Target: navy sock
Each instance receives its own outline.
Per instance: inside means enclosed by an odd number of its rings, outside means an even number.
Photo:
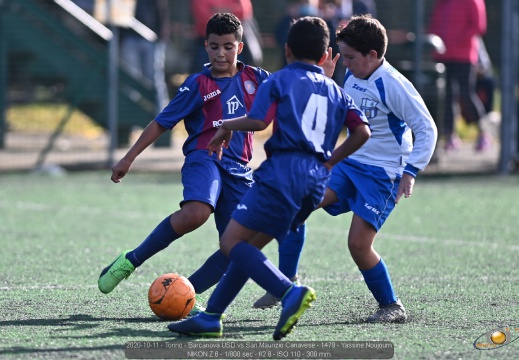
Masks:
[[[388,270],[383,260],[380,259],[379,263],[374,267],[372,269],[361,271],[368,288],[372,293],[375,299],[383,306],[396,302],[397,300],[389,275]]]
[[[292,286],[292,282],[271,262],[266,257],[261,251],[252,245],[243,241],[234,246],[229,255],[230,260],[236,263],[251,278],[259,285],[270,293],[278,298],[282,298],[286,291]]]
[[[294,278],[298,271],[298,266],[301,254],[306,238],[306,222],[298,227],[297,231],[290,231],[288,235],[281,241],[278,249],[279,255],[279,270],[290,279]]]
[[[207,305],[206,312],[211,313],[223,314],[227,308],[235,298],[250,277],[238,266],[235,263],[231,262],[225,274],[220,281],[211,295]]]
[[[136,267],[140,266],[148,259],[168,246],[175,240],[182,236],[177,234],[170,224],[170,216],[168,216],[160,223],[157,226],[139,246],[126,254],[126,258]]]
[[[218,250],[208,258],[204,264],[188,278],[192,284],[195,290],[195,293],[200,294],[218,283],[227,270],[230,260],[219,250]]]

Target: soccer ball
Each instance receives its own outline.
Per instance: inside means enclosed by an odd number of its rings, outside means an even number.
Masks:
[[[148,292],[148,297],[149,305],[154,314],[160,318],[166,320],[179,320],[187,316],[193,308],[195,304],[195,291],[193,286],[186,277],[175,273],[168,273],[157,278],[151,285]]]

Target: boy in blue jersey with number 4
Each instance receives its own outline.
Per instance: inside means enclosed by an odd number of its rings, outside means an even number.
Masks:
[[[219,159],[236,136],[244,131],[263,131],[273,120],[273,134],[265,144],[268,157],[254,173],[254,183],[237,206],[220,240],[220,249],[231,261],[227,270],[210,297],[206,311],[182,321],[169,324],[168,329],[177,333],[198,336],[220,337],[223,333],[222,317],[224,312],[250,277],[263,288],[281,299],[283,308],[273,335],[274,340],[279,340],[287,335],[305,311],[316,298],[315,292],[312,288],[295,284],[270,262],[260,250],[274,238],[282,244],[290,230],[303,223],[322,200],[333,165],[354,152],[368,140],[370,133],[366,118],[344,91],[325,75],[320,65],[328,58],[327,49],[330,34],[326,23],[318,17],[303,17],[296,21],[289,30],[285,51],[288,66],[273,74],[259,87],[257,96],[248,115],[234,119],[224,121],[208,146],[210,155],[217,153]],[[340,131],[346,125],[350,134],[344,142],[334,150]]]

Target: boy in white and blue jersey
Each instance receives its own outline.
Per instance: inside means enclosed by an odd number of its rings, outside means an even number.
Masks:
[[[377,233],[402,196],[411,197],[416,175],[427,166],[433,154],[437,138],[437,128],[423,100],[411,83],[390,65],[384,58],[387,46],[386,30],[379,21],[368,15],[352,17],[345,27],[337,32],[337,40],[344,64],[347,68],[344,84],[344,89],[354,100],[369,120],[372,136],[361,148],[334,167],[322,205],[328,213],[335,216],[352,210],[353,216],[348,237],[348,245],[350,253],[363,276],[369,289],[378,303],[379,309],[367,318],[367,322],[403,322],[408,318],[405,309],[396,295],[385,263],[372,246]]]
[[[167,328],[176,333],[200,336],[222,337],[223,329],[221,320],[223,313],[250,277],[259,285],[282,300],[283,309],[273,336],[274,340],[279,340],[288,334],[294,325],[316,297],[312,288],[295,284],[267,259],[260,249],[276,238],[281,244],[291,229],[295,228],[304,221],[322,200],[330,174],[329,168],[358,149],[371,136],[365,117],[346,93],[325,75],[319,64],[326,60],[329,31],[324,20],[314,17],[305,17],[296,21],[290,29],[285,50],[288,65],[282,70],[271,75],[260,87],[248,116],[225,121],[209,144],[210,155],[215,151],[220,158],[238,131],[259,131],[265,129],[273,120],[273,134],[265,144],[268,157],[254,173],[254,183],[236,208],[220,242],[220,248],[231,261],[227,271],[212,294],[206,311],[186,320],[170,324]],[[337,139],[343,126],[347,126],[350,136],[334,151]]]

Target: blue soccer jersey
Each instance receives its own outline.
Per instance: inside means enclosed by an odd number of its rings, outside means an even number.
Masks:
[[[246,115],[250,109],[257,92],[259,84],[264,80],[269,77],[270,73],[260,68],[252,67],[238,62],[239,71],[234,77],[216,78],[212,77],[210,68],[205,67],[203,72],[189,76],[180,87],[176,95],[166,107],[155,119],[162,126],[171,129],[183,119],[188,136],[183,146],[183,154],[187,155],[195,150],[207,150],[208,143],[215,133],[223,120]],[[236,132],[232,138],[229,147],[224,149],[223,156],[247,163],[251,160],[253,134],[249,132]]]
[[[321,67],[300,62],[296,62],[287,66],[282,70],[271,75],[260,87],[255,101],[248,117],[269,122],[273,121],[273,135],[265,144],[266,154],[271,154],[277,151],[296,151],[316,155],[320,160],[325,161],[329,159],[335,147],[338,137],[343,126],[347,126],[350,130],[367,121],[364,115],[355,105],[352,99],[338,86],[332,80],[325,76]]]

